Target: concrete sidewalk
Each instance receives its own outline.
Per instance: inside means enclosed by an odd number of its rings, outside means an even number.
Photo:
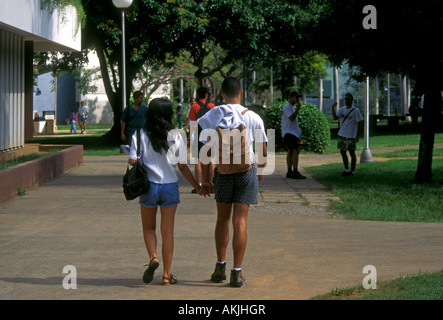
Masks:
[[[310,177],[305,180],[285,180],[285,156],[277,156],[277,165],[274,175],[266,176],[260,186],[260,203],[250,209],[248,224],[248,245],[242,271],[248,283],[241,288],[231,288],[225,283],[216,284],[209,281],[216,259],[213,235],[216,213],[215,200],[191,194],[191,187],[180,177],[181,202],[176,215],[175,248],[172,271],[180,281],[177,285],[166,287],[160,285],[162,264],[151,284],[145,285],[141,279],[148,258],[143,241],[138,201],[125,201],[120,183],[126,168],[127,156],[108,157],[85,157],[84,164],[23,196],[0,204],[0,299],[159,299],[232,300],[305,299],[341,287],[359,285],[365,276],[362,272],[364,265],[376,266],[378,280],[391,279],[405,274],[440,271],[443,267],[443,223],[408,223],[340,220],[331,218],[327,206],[329,199],[338,200],[323,186]],[[63,289],[63,278],[69,274],[63,272],[63,268],[68,265],[75,266],[77,274],[77,289]],[[341,161],[337,156],[323,156],[303,155],[300,160],[302,167],[324,162]],[[232,268],[232,251],[229,245],[227,260],[228,268]],[[159,237],[158,250],[161,262],[161,237]]]

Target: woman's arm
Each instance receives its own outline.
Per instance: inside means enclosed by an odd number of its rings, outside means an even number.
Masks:
[[[177,164],[179,169],[181,173],[185,178],[194,188],[198,193],[198,194],[206,197],[206,195],[210,195],[208,191],[204,188],[201,187],[195,179],[192,173],[187,164],[179,164],[181,163]]]

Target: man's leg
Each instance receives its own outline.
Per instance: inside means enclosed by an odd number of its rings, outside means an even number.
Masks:
[[[292,176],[293,168],[292,170],[293,164],[293,156],[294,150],[292,149],[288,149],[288,152],[286,157],[286,161],[288,170],[287,171],[286,178],[291,178]]]
[[[300,151],[298,148],[292,150],[292,168],[294,172],[298,172],[299,155]]]
[[[224,262],[226,255],[226,251],[229,240],[229,225],[231,216],[232,208],[232,204],[228,204],[219,202],[217,202],[217,220],[215,230],[215,238],[216,250],[217,258],[218,262]]]
[[[355,150],[350,150],[349,153],[350,153],[351,161],[351,172],[354,173],[356,168],[357,158],[355,152]]]
[[[233,242],[234,264],[234,268],[241,268],[241,267],[245,252],[247,243],[247,221],[249,206],[248,204],[235,203],[234,206],[232,223],[233,225]]]
[[[349,162],[347,154],[345,150],[340,150],[340,153],[342,157],[343,163],[345,170],[349,170]]]

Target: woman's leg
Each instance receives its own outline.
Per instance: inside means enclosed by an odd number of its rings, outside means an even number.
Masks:
[[[171,277],[170,271],[171,269],[173,253],[174,245],[174,229],[175,213],[177,208],[177,204],[176,206],[160,208],[161,214],[161,224],[162,246],[163,270],[163,276],[168,278]]]
[[[141,210],[142,225],[144,241],[149,255],[149,261],[158,256],[156,250],[157,246],[156,227],[156,216],[157,208],[149,208],[144,206],[140,206]]]

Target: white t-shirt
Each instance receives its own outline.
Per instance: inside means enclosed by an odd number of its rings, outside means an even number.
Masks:
[[[149,181],[159,184],[174,183],[178,181],[178,177],[176,171],[176,163],[186,163],[187,155],[186,144],[184,144],[183,139],[179,132],[176,130],[171,130],[168,135],[169,147],[168,151],[162,150],[161,154],[153,149],[152,144],[144,130],[141,130],[141,141],[140,145],[142,162],[147,169]],[[131,147],[129,155],[129,159],[136,160],[137,158],[136,148],[137,144],[137,131],[133,134]]]
[[[86,116],[89,111],[87,107],[88,106],[83,105],[85,106],[80,106],[78,112],[79,115],[82,116]]]
[[[336,114],[339,119],[340,127],[338,135],[347,138],[356,138],[358,126],[358,122],[363,121],[363,117],[358,109],[353,106],[348,110],[345,105],[338,110]],[[349,115],[343,123],[344,118],[349,114]]]
[[[299,126],[298,119],[298,115],[297,118],[293,121],[292,122],[289,118],[295,111],[295,109],[293,105],[289,102],[283,106],[281,123],[282,137],[283,137],[288,133],[296,136],[301,139],[302,131]]]
[[[246,131],[246,137],[250,150],[250,160],[252,164],[255,163],[255,158],[253,146],[253,142],[259,143],[263,143],[268,141],[265,131],[263,121],[260,116],[251,110],[250,110],[243,114],[243,119],[245,123]],[[241,114],[246,108],[238,104],[232,105],[226,105],[237,109]],[[207,142],[207,138],[202,133],[199,138],[200,142],[205,143]],[[215,107],[209,111],[204,115],[210,117],[211,115],[211,111],[216,109],[219,107]],[[214,130],[217,128],[209,128]]]

